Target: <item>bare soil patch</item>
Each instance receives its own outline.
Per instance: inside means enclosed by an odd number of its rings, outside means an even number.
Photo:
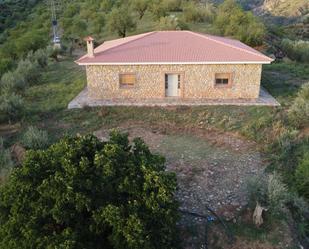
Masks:
[[[201,214],[207,214],[205,204],[213,209],[221,216],[228,220],[232,220],[247,203],[245,188],[247,179],[258,174],[263,174],[265,165],[255,143],[244,140],[232,134],[213,131],[205,131],[197,129],[188,129],[184,130],[180,128],[164,126],[165,127],[145,127],[144,123],[127,123],[117,127],[121,131],[129,133],[129,138],[141,137],[148,145],[154,153],[158,153],[165,156],[166,160],[167,170],[176,172],[178,183],[177,199],[180,201],[182,209]],[[179,225],[182,227],[183,237],[186,238],[185,248],[203,248],[205,221],[198,218],[194,218],[184,215]],[[110,130],[103,128],[93,133],[99,138],[107,141]]]

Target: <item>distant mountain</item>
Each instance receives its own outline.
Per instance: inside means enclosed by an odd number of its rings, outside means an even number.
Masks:
[[[254,12],[258,14],[268,14],[273,16],[293,18],[303,16],[308,14],[309,12],[309,0],[265,0],[259,2],[263,2],[262,3],[254,8],[253,9]],[[251,0],[246,0],[249,1]]]
[[[301,22],[305,19],[309,18],[309,0],[235,0],[242,5],[245,10],[251,10],[254,14],[258,16],[262,16],[263,18],[275,23],[290,23]],[[215,3],[219,4],[223,2],[223,0],[210,0]],[[200,0],[203,1],[210,1],[208,0]]]

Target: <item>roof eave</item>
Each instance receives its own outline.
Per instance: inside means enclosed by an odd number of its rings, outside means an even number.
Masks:
[[[213,64],[217,65],[218,64],[269,64],[275,60],[259,61],[232,61],[228,62],[220,61],[200,62],[86,62],[78,61],[78,60],[74,62],[78,64],[79,65],[86,65],[84,66],[91,65],[196,65],[194,64],[199,65],[205,64],[209,65]]]

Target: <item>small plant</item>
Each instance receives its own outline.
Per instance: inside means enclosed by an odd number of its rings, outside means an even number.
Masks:
[[[14,93],[7,93],[0,95],[0,120],[11,122],[11,121],[15,121],[22,118],[24,111],[24,107],[23,100],[21,96]]]
[[[304,84],[299,92],[292,105],[289,109],[288,112],[289,118],[292,123],[298,127],[303,127],[309,124],[309,82],[305,84]]]
[[[42,149],[46,148],[49,144],[48,134],[46,131],[38,129],[38,128],[33,126],[29,126],[25,133],[23,135],[22,139],[22,143],[26,148],[31,149]]]

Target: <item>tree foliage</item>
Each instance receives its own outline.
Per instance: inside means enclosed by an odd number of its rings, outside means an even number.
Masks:
[[[200,6],[193,2],[190,1],[183,4],[183,13],[185,21],[190,22],[206,22],[204,21],[212,22],[214,18],[215,14],[215,8],[212,4],[208,3],[201,6]]]
[[[283,39],[281,43],[281,46],[284,52],[286,52],[287,56],[293,60],[297,60],[296,61],[308,63],[309,61],[309,41],[299,40],[295,41],[287,39]]]
[[[246,12],[233,0],[226,0],[218,7],[217,15],[215,21],[215,26],[222,35],[234,37],[250,45],[258,45],[262,44],[265,33],[265,29],[264,24],[260,21],[250,12]]]
[[[123,5],[121,7],[113,8],[111,12],[108,16],[108,21],[107,23],[111,31],[115,31],[117,32],[119,36],[124,37],[126,36],[128,31],[132,30],[136,25],[136,23],[133,16],[130,11],[129,11],[127,6]]]
[[[144,15],[149,6],[150,2],[149,0],[134,0],[132,1],[133,7],[133,9],[137,11],[139,15],[139,19],[143,19],[142,18]]]
[[[174,173],[165,172],[164,159],[160,156],[152,154],[141,139],[136,139],[130,145],[127,134],[111,132],[109,141],[101,142],[92,135],[63,139],[46,150],[28,152],[22,167],[15,169],[7,183],[0,191],[0,247],[9,249],[16,248],[72,248],[137,249],[176,248],[176,222],[178,218],[177,209],[178,205],[173,196],[176,189],[176,178]]]

